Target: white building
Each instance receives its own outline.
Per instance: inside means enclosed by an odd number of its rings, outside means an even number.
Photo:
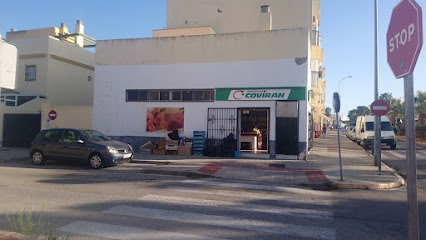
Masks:
[[[96,41],[84,34],[84,26],[81,20],[75,24],[75,32],[70,32],[66,24],[61,24],[61,27],[52,27],[28,30],[17,30],[13,29],[6,34],[6,41],[17,46],[18,50],[18,57],[16,71],[16,81],[11,84],[2,88],[0,110],[1,114],[0,119],[0,140],[4,146],[13,147],[27,147],[40,129],[56,127],[77,127],[88,128],[92,127],[93,81],[94,75],[95,53],[85,49],[88,45],[92,46]],[[55,119],[49,119],[50,111],[58,113]]]
[[[237,149],[243,155],[269,158],[292,157],[305,160],[308,147],[308,117],[310,109],[308,94],[311,84],[311,37],[312,27],[318,25],[319,1],[311,0],[168,0],[167,29],[153,31],[154,38],[109,40],[97,41],[93,114],[93,127],[137,146],[151,139],[163,139],[170,130],[178,130],[181,136],[192,138],[194,131],[205,131],[207,140],[206,152],[215,155],[227,155],[228,149],[222,140],[232,133],[238,143],[230,148],[232,153]]]

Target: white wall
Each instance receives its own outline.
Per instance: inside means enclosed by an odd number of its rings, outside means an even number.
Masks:
[[[271,109],[271,120],[270,139],[275,140],[275,101],[231,101],[195,103],[181,102],[125,102],[125,89],[181,89],[234,87],[238,88],[257,87],[287,87],[306,86],[307,63],[297,65],[293,59],[234,62],[186,64],[146,65],[96,66],[95,73],[93,127],[111,136],[165,136],[161,133],[145,132],[146,122],[146,109],[152,107],[184,107],[185,115],[185,135],[191,136],[193,130],[205,130],[207,126],[207,109],[217,107],[266,107]]]

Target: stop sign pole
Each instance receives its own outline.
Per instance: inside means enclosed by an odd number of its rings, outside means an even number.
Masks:
[[[417,194],[417,177],[416,154],[414,107],[413,71],[423,43],[422,22],[422,8],[413,0],[403,0],[394,7],[386,36],[387,42],[387,57],[388,63],[392,70],[396,78],[404,77],[405,116],[406,153],[407,165],[407,187],[409,240],[418,240],[420,236],[419,227],[419,218]]]

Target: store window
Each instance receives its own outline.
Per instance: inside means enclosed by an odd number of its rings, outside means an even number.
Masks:
[[[156,89],[149,89],[151,90],[143,89],[145,90],[139,89],[126,89],[126,102],[138,102],[161,101],[170,101],[177,102],[175,101],[192,102],[203,102],[210,101],[208,102],[214,101],[214,89],[184,89],[180,90],[176,89],[171,90],[161,89],[162,90]]]
[[[36,65],[27,65],[25,68],[25,81],[35,81],[36,79]]]

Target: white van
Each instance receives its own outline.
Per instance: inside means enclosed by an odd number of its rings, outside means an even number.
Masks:
[[[358,116],[357,118],[355,130],[356,140],[357,143],[365,147],[371,147],[374,142],[374,122],[375,116],[371,115],[366,116]],[[381,144],[389,145],[392,150],[396,148],[396,141],[395,132],[389,119],[386,115],[381,117]]]

